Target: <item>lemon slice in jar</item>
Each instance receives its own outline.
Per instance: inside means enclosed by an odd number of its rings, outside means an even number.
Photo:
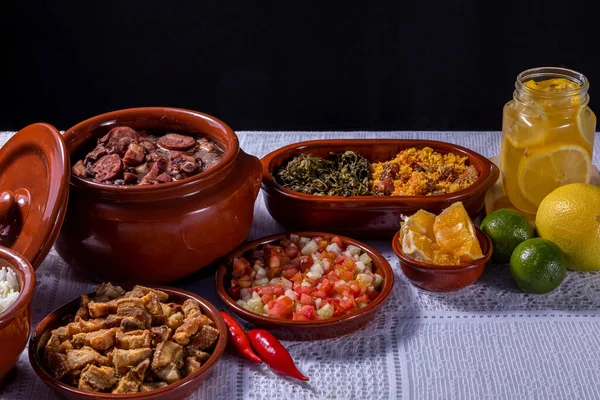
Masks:
[[[584,107],[579,110],[576,118],[577,122],[577,128],[582,138],[593,147],[593,143],[596,125],[596,117],[588,107]]]
[[[566,145],[554,147],[546,147],[522,159],[519,166],[519,186],[524,197],[537,207],[544,197],[558,187],[571,183],[589,183],[591,175],[592,165],[589,154],[583,147],[575,145]]]

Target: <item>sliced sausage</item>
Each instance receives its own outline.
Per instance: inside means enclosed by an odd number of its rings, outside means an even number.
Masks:
[[[145,185],[152,184],[156,183],[156,180],[159,175],[166,171],[168,164],[167,159],[162,157],[157,159],[157,160],[152,166],[148,172],[144,177],[140,183],[140,185]]]
[[[101,158],[92,166],[92,170],[95,176],[95,179],[99,182],[109,181],[116,179],[120,175],[123,170],[123,165],[121,160],[117,154],[110,154]]]
[[[108,141],[106,145],[107,149],[114,151],[120,155],[124,155],[128,148],[131,143],[139,141],[139,136],[137,132],[131,128],[127,127],[117,127],[112,129],[109,133],[109,137]]]
[[[196,140],[192,137],[174,133],[170,133],[163,136],[158,140],[158,144],[162,147],[169,150],[184,150],[189,149],[195,146]]]
[[[86,155],[85,160],[86,162],[90,161],[94,162],[96,161],[105,155],[108,154],[106,147],[102,145],[97,145],[96,148]]]

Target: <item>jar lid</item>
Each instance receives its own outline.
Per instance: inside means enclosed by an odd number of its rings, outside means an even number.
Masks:
[[[0,246],[8,247],[28,260],[35,269],[41,264],[54,244],[63,222],[67,205],[70,175],[69,164],[69,154],[61,134],[56,128],[47,124],[37,123],[26,127],[17,133],[0,148]]]

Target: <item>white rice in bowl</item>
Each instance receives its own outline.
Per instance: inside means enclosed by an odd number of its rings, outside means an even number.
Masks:
[[[20,291],[19,283],[17,277],[15,273],[12,269],[5,267],[0,268],[0,314],[4,312],[11,304],[15,302],[19,295],[19,289]]]

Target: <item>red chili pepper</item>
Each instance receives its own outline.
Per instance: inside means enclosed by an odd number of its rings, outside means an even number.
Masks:
[[[221,314],[228,328],[228,343],[231,347],[230,348],[243,357],[262,364],[262,360],[254,352],[251,347],[247,336],[244,330],[238,322],[230,315],[221,310]]]
[[[267,364],[276,372],[280,374],[296,378],[305,381],[310,379],[298,371],[290,354],[285,348],[272,334],[265,330],[261,329],[253,329],[248,332],[248,336],[251,344],[254,349]]]

